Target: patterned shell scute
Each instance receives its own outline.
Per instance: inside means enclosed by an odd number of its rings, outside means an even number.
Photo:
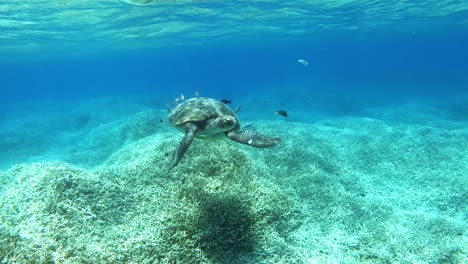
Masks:
[[[235,117],[235,115],[229,107],[223,103],[215,99],[207,98],[199,97],[201,98],[193,98],[186,101],[176,107],[172,112],[169,117],[170,122],[175,126],[181,126],[189,122],[202,122],[212,118],[215,118],[221,116],[231,116]]]

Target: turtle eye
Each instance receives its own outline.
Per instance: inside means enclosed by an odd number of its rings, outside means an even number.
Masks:
[[[223,119],[221,122],[221,126],[225,128],[228,127],[232,126],[233,123],[231,119],[226,118],[227,119]]]

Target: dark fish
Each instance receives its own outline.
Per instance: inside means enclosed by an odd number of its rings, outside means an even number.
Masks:
[[[162,124],[164,122],[162,118],[159,118],[159,120]]]
[[[237,107],[234,111],[234,113],[235,113],[239,112],[241,108],[239,107],[241,106]]]
[[[275,112],[275,114],[284,116],[285,117],[289,116],[287,115],[289,114],[285,111],[283,110],[279,110]]]
[[[226,104],[231,104],[231,101],[227,99],[224,99],[220,100],[220,101]]]
[[[166,109],[167,109],[170,114],[171,112],[171,108],[170,110],[169,104],[166,104]]]

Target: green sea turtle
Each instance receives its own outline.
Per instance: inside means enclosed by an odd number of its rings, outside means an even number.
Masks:
[[[234,111],[225,104],[218,100],[210,98],[199,97],[190,99],[178,105],[171,112],[169,116],[169,120],[171,124],[180,130],[182,130],[185,134],[176,151],[170,168],[174,168],[180,161],[195,137],[205,139],[217,139],[226,137],[234,141],[251,146],[259,148],[271,147],[279,144],[281,140],[278,138],[265,136],[251,131],[241,131],[239,121]]]

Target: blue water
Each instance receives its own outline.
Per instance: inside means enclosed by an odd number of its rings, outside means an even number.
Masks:
[[[383,99],[433,98],[455,96],[468,90],[468,44],[468,32],[417,36],[410,34],[388,32],[392,36],[380,36],[376,40],[372,35],[332,37],[323,39],[299,38],[289,41],[278,39],[253,39],[251,44],[246,41],[237,44],[224,41],[217,44],[171,48],[147,49],[130,53],[118,52],[75,59],[62,58],[58,61],[51,57],[32,62],[1,63],[3,100],[11,102],[31,99],[133,95],[152,96],[175,96],[181,93],[192,94],[195,89],[206,95],[218,97],[241,98],[246,95],[266,92],[286,94],[318,96],[322,93],[344,93],[348,95],[371,96]],[[306,59],[309,63],[308,67],[298,63],[297,59]]]
[[[333,2],[295,1],[286,3],[279,1],[156,1],[145,6],[137,6],[118,1],[69,1],[57,3],[28,2],[14,3],[0,3],[0,31],[5,34],[0,39],[0,63],[2,99],[11,102],[33,99],[133,95],[176,95],[182,92],[190,93],[197,88],[206,95],[226,97],[240,97],[244,95],[276,91],[288,94],[309,94],[316,96],[326,90],[343,91],[348,94],[371,95],[383,98],[417,98],[453,96],[467,91],[468,53],[468,7],[464,1],[337,1]],[[310,63],[307,68],[297,63],[297,59],[306,59]]]
[[[122,0],[70,0],[62,1],[0,1],[0,263],[147,263],[415,263],[466,263],[468,137],[468,1],[451,0],[403,1],[377,0],[301,1],[183,0],[168,1]],[[177,168],[165,171],[183,135],[169,123],[166,105],[174,110],[179,97],[192,98],[197,91],[203,97],[231,100],[244,129],[280,138],[283,142],[271,148],[258,149],[226,140],[206,142],[196,138]],[[288,111],[288,118],[274,114],[278,110]]]

